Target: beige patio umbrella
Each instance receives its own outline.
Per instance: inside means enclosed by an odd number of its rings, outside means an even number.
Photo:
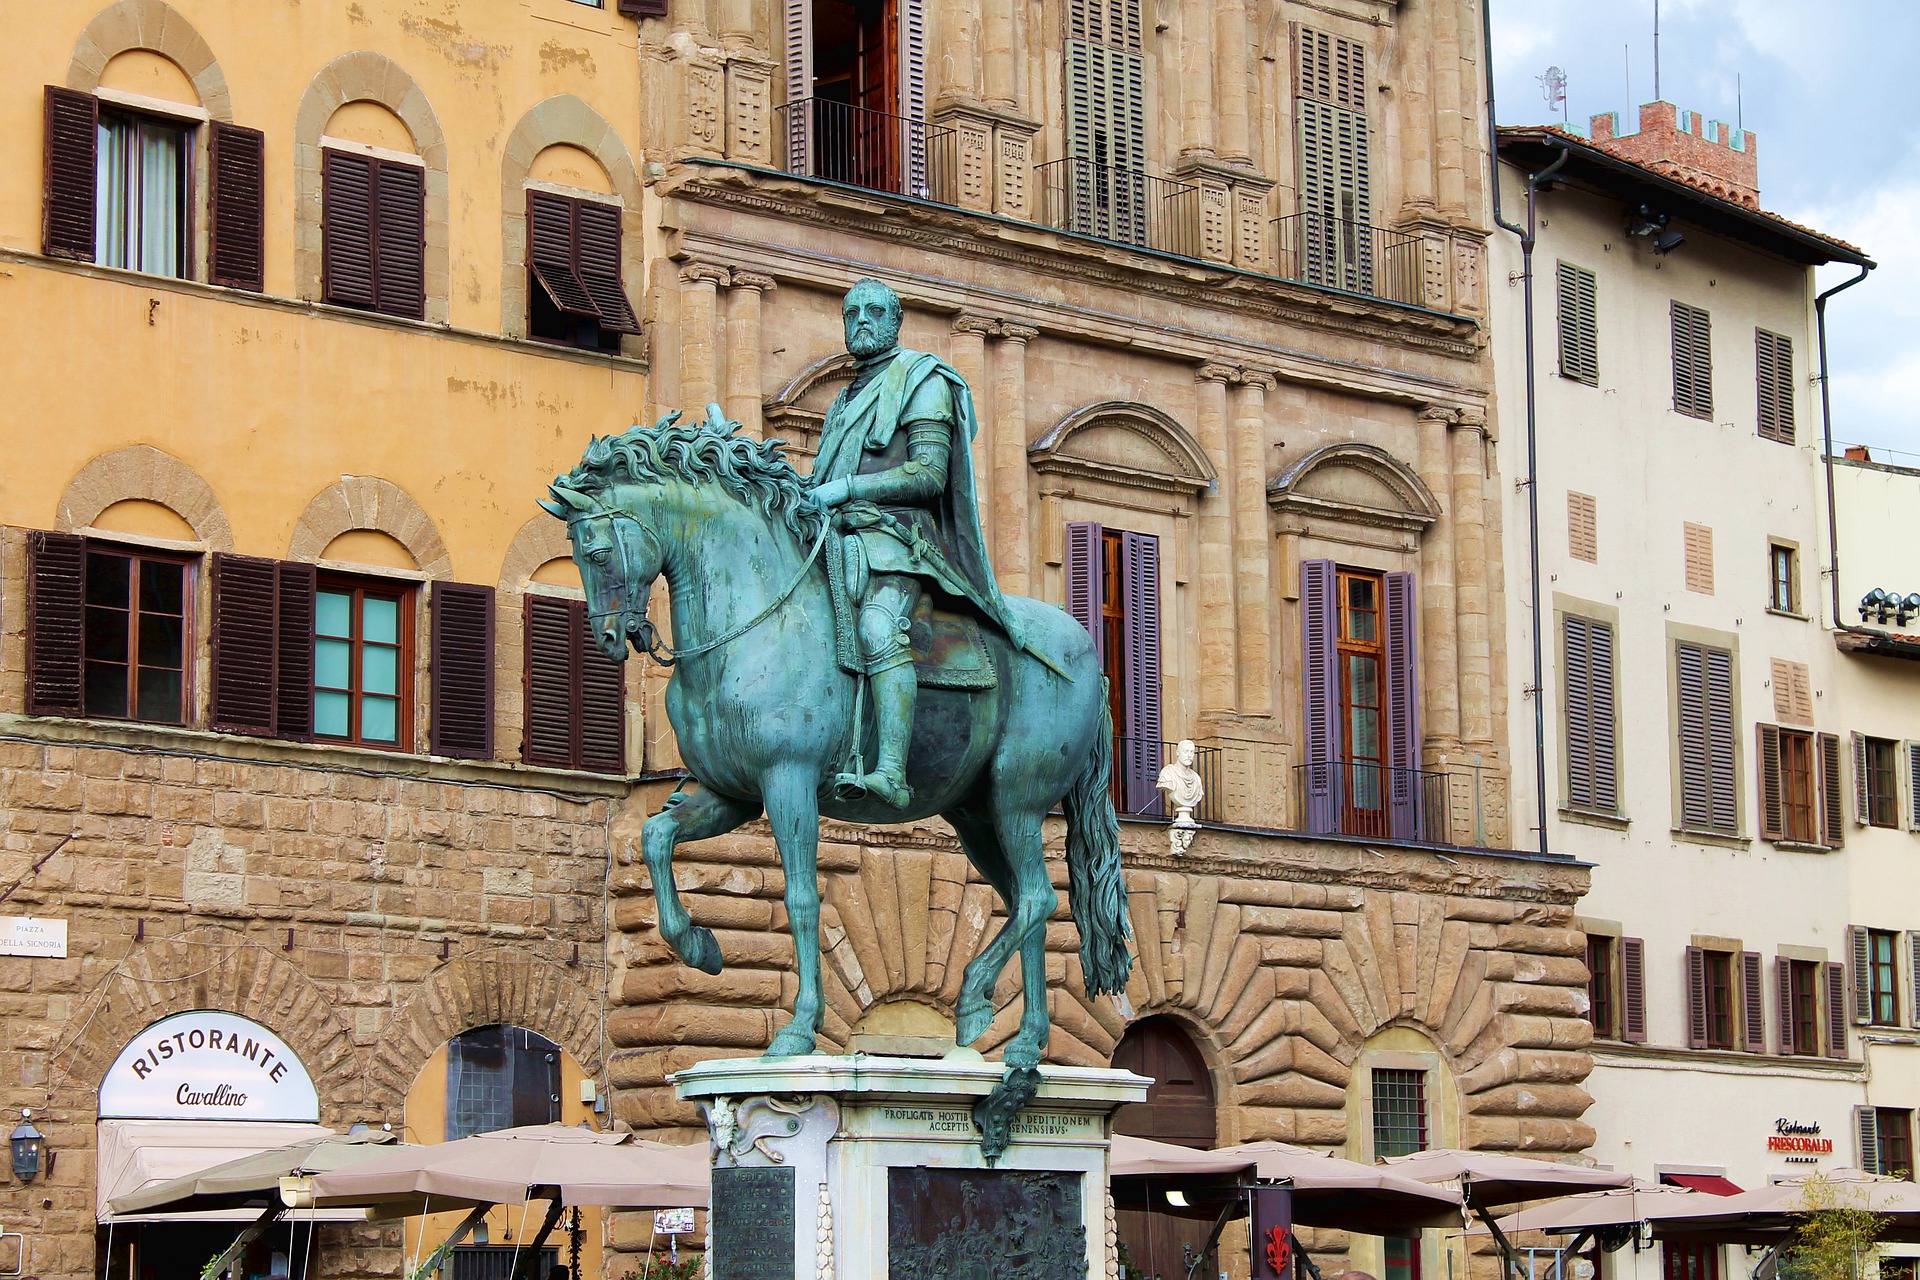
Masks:
[[[1837,1168],[1820,1174],[1796,1177],[1731,1196],[1712,1198],[1710,1211],[1699,1213],[1655,1212],[1649,1215],[1657,1238],[1708,1243],[1778,1243],[1794,1227],[1794,1215],[1812,1208],[1807,1199],[1807,1183],[1817,1176],[1835,1188],[1835,1202],[1844,1207],[1866,1209],[1887,1218],[1879,1239],[1900,1242],[1920,1242],[1920,1187],[1913,1182],[1848,1168]]]
[[[1427,1227],[1456,1226],[1462,1218],[1462,1197],[1456,1189],[1428,1184],[1387,1166],[1361,1164],[1312,1149],[1276,1141],[1263,1141],[1216,1149],[1214,1155],[1251,1157],[1259,1179],[1288,1182],[1293,1193],[1293,1219],[1299,1225],[1340,1229],[1375,1235],[1395,1235]]]
[[[282,1182],[342,1168],[393,1150],[394,1134],[374,1131],[323,1136],[243,1156],[200,1171],[148,1186],[111,1200],[107,1207],[112,1214],[179,1213],[282,1206]]]
[[[1678,1216],[1721,1212],[1726,1199],[1684,1187],[1635,1178],[1630,1186],[1592,1191],[1565,1197],[1500,1217],[1495,1223],[1503,1232],[1537,1231],[1552,1234],[1569,1234],[1593,1231],[1603,1227],[1636,1225],[1658,1214]],[[1472,1232],[1486,1233],[1484,1227],[1475,1227]]]
[[[1492,1207],[1601,1189],[1629,1187],[1633,1180],[1630,1174],[1501,1154],[1450,1149],[1435,1149],[1387,1159],[1387,1168],[1426,1184],[1457,1187],[1469,1212],[1480,1218],[1501,1252],[1509,1270],[1517,1269],[1517,1259],[1512,1245],[1489,1211]]]
[[[1238,1173],[1253,1168],[1253,1158],[1211,1152],[1140,1137],[1116,1134],[1110,1143],[1109,1177],[1180,1176],[1199,1176]]]

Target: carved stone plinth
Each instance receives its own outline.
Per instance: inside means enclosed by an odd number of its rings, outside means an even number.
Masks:
[[[710,1061],[673,1076],[678,1097],[699,1103],[707,1118],[714,1165],[710,1250],[713,1280],[1057,1280],[1106,1280],[1112,1273],[1107,1177],[1110,1119],[1117,1106],[1144,1100],[1149,1081],[1126,1071],[1043,1066],[1038,1094],[1014,1119],[1011,1141],[991,1168],[983,1157],[973,1108],[1000,1084],[1004,1068],[962,1051],[940,1061],[856,1055]]]

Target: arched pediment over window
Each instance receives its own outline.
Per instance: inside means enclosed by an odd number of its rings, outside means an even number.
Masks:
[[[817,361],[804,369],[764,403],[763,416],[765,438],[786,440],[794,452],[812,456],[816,451],[825,416],[840,391],[853,380],[855,360],[849,353],[841,352]]]
[[[1129,487],[1192,496],[1213,487],[1217,472],[1199,444],[1179,422],[1159,409],[1131,402],[1103,402],[1081,408],[1068,415],[1028,448],[1029,463],[1036,471],[1098,480]]]
[[[1359,442],[1345,442],[1320,448],[1291,465],[1268,484],[1268,505],[1279,514],[1395,530],[1417,537],[1442,514],[1437,499],[1413,470],[1382,448]]]

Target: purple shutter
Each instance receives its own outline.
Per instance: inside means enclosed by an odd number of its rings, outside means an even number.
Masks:
[[[1847,989],[1846,964],[1839,962],[1830,962],[1826,965],[1827,977],[1827,1056],[1840,1059],[1848,1058],[1847,1033],[1848,1021],[1846,993]]]
[[[1392,838],[1419,840],[1429,838],[1422,800],[1420,706],[1418,668],[1417,605],[1412,573],[1386,573],[1384,625],[1387,726],[1389,829]]]
[[[1127,809],[1129,813],[1160,815],[1162,803],[1156,784],[1162,761],[1160,630],[1160,579],[1157,537],[1125,531],[1121,536],[1121,590],[1123,594],[1123,623],[1124,743],[1123,760]]]
[[[1778,1035],[1779,1051],[1785,1055],[1796,1054],[1797,1012],[1795,1007],[1792,977],[1792,961],[1786,957],[1777,957],[1774,964],[1775,973],[1779,1030]]]
[[[1334,561],[1310,560],[1302,563],[1303,672],[1305,760],[1304,810],[1305,829],[1316,834],[1339,831],[1342,800],[1340,754],[1337,573]]]
[[[1688,946],[1685,953],[1687,989],[1688,1043],[1690,1048],[1703,1049],[1708,1046],[1709,1028],[1705,955],[1702,947]]]
[[[1102,526],[1088,521],[1067,524],[1066,567],[1067,612],[1088,630],[1092,638],[1096,657],[1104,663],[1103,628],[1101,624],[1102,602],[1102,570],[1101,557],[1103,534]]]
[[[1648,1038],[1646,1025],[1644,939],[1627,937],[1621,939],[1622,1009],[1622,1040],[1633,1043],[1646,1043]]]
[[[83,714],[83,622],[86,549],[81,536],[36,530],[29,537],[28,652],[27,709],[32,715],[78,716]]]
[[[1747,951],[1741,953],[1745,1050],[1756,1053],[1765,1053],[1762,957],[1759,952]],[[1782,1005],[1780,1016],[1784,1022],[1789,1013],[1789,1006]]]
[[[312,563],[280,562],[277,567],[277,658],[275,680],[275,735],[285,739],[310,740],[313,735],[314,673],[314,631],[317,585],[317,573]],[[411,725],[400,726],[402,745],[411,743]],[[410,671],[401,671],[402,682],[412,680]]]

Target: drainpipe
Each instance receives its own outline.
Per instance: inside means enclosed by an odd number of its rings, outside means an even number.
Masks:
[[[1833,452],[1826,318],[1826,304],[1831,297],[1862,282],[1873,268],[1873,263],[1862,264],[1858,275],[1818,295],[1815,301],[1817,342],[1819,359],[1825,481],[1830,560],[1829,571],[1832,620],[1836,631],[1877,635],[1881,633],[1842,622],[1841,610]]]
[[[1487,101],[1487,120],[1493,219],[1497,226],[1519,237],[1523,258],[1522,274],[1525,389],[1526,488],[1528,499],[1529,585],[1532,614],[1532,698],[1533,702],[1537,848],[1542,856],[1550,855],[1544,708],[1539,511],[1537,492],[1537,415],[1533,257],[1537,236],[1537,194],[1539,187],[1565,164],[1570,156],[1565,147],[1550,165],[1527,178],[1528,220],[1525,228],[1504,219],[1501,206],[1499,160],[1492,51],[1490,0],[1483,2],[1483,48]]]

